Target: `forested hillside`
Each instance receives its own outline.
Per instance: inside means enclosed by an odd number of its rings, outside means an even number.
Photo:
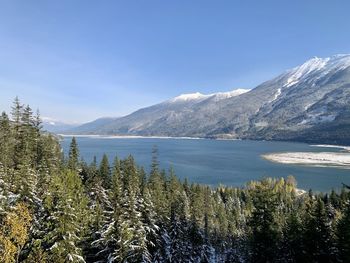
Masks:
[[[0,116],[0,262],[28,262],[32,263],[61,262],[207,262],[350,262],[350,193],[345,187],[340,193],[314,194],[310,191],[306,194],[298,194],[294,178],[280,179],[267,178],[260,181],[250,182],[243,188],[221,186],[215,188],[179,180],[171,169],[167,172],[160,170],[157,159],[157,149],[153,149],[150,174],[136,164],[132,156],[122,160],[117,158],[110,160],[105,155],[99,163],[95,159],[90,165],[80,159],[77,142],[73,137],[68,157],[64,157],[57,138],[41,130],[40,114],[33,115],[29,106],[24,106],[16,98],[10,117],[5,113]]]

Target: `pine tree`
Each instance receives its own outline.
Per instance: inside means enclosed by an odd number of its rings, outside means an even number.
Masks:
[[[189,226],[188,222],[190,214],[189,213],[189,201],[187,196],[181,185],[178,181],[175,175],[171,175],[169,188],[171,197],[169,200],[171,200],[170,208],[171,210],[169,233],[169,245],[167,255],[167,262],[191,262],[192,260],[191,256],[192,248],[190,243],[189,232]]]
[[[169,215],[169,208],[167,205],[165,186],[166,186],[165,178],[164,178],[159,170],[158,154],[158,150],[156,146],[152,149],[152,162],[150,174],[148,182],[148,187],[152,200],[151,200],[154,205],[155,213],[157,216],[157,224],[161,225],[166,219],[166,216]]]
[[[141,194],[143,203],[142,202],[141,211],[142,223],[145,229],[147,250],[152,258],[148,259],[152,262],[154,262],[161,259],[158,258],[159,254],[157,255],[158,250],[163,244],[161,239],[161,235],[160,228],[157,224],[156,219],[156,215],[154,211],[154,206],[151,200],[152,200],[149,192],[147,188],[144,188]]]
[[[75,137],[73,137],[70,146],[69,151],[68,168],[74,171],[77,171],[79,167],[79,152],[77,143]]]
[[[49,255],[50,261],[55,262],[68,262],[72,261],[77,262],[86,262],[82,256],[82,250],[79,244],[83,241],[82,238],[86,230],[87,220],[89,219],[87,211],[87,199],[83,192],[82,183],[80,178],[74,171],[68,170],[52,178],[49,195],[47,195],[45,202],[48,210],[50,214],[46,226],[48,230],[44,240],[45,246]]]
[[[120,261],[135,262],[151,262],[151,256],[148,250],[146,234],[146,230],[142,221],[142,209],[143,201],[140,194],[139,183],[139,177],[137,173],[137,169],[133,159],[130,155],[122,164],[122,169],[124,185],[124,191],[122,201],[122,209],[120,231],[120,240],[118,240],[118,247],[115,258]]]
[[[255,187],[254,192],[253,200],[254,208],[249,224],[252,232],[251,239],[252,261],[257,262],[272,262],[277,256],[278,247],[278,243],[280,239],[280,234],[277,222],[275,213],[277,208],[276,195],[271,191],[271,187],[270,183],[266,179],[259,184]]]
[[[350,203],[348,198],[348,202],[344,210],[344,212],[342,216],[337,225],[337,245],[339,252],[339,258],[340,262],[350,262]]]
[[[102,261],[117,262],[116,253],[115,251],[119,249],[118,244],[120,233],[120,227],[122,220],[121,216],[122,212],[122,203],[121,203],[123,191],[123,186],[121,170],[120,163],[119,159],[116,157],[114,162],[112,171],[109,197],[111,209],[111,211],[104,211],[104,222],[103,226],[99,229],[94,238],[95,239],[92,243],[92,248],[97,251],[96,257]]]
[[[303,234],[304,228],[303,223],[298,210],[294,209],[290,214],[287,219],[286,225],[283,232],[283,239],[284,247],[282,251],[282,258],[284,258],[286,262],[302,262],[304,258],[304,254],[305,248],[303,242]]]
[[[15,132],[18,133],[21,123],[22,118],[22,114],[23,106],[20,102],[18,97],[15,97],[12,108],[11,116],[12,114],[12,120],[14,124],[15,128]]]
[[[92,214],[92,218],[90,224],[90,229],[87,235],[85,247],[85,254],[88,261],[96,261],[104,259],[103,253],[98,252],[105,250],[105,246],[101,240],[105,226],[109,224],[113,217],[113,210],[109,191],[104,188],[101,180],[96,180],[94,184],[91,188],[89,192],[90,202],[89,207]],[[91,244],[93,244],[93,249],[91,249]]]
[[[1,153],[0,158],[0,162],[5,168],[9,167],[13,165],[13,159],[12,159],[14,148],[13,150],[14,144],[14,140],[11,127],[10,125],[10,121],[6,113],[2,111],[2,114],[0,118],[0,151]]]
[[[18,98],[19,97],[16,97],[13,103],[11,115],[12,115],[12,119],[14,128],[14,146],[13,157],[14,167],[16,168],[20,162],[22,157],[23,157],[23,148],[22,150],[23,143],[21,131],[22,119],[23,106],[20,102]]]
[[[211,197],[210,188],[205,186],[204,193],[203,203],[204,207],[204,228],[203,226],[204,243],[201,248],[202,249],[201,251],[200,262],[207,263],[213,262],[214,253],[214,249],[211,244],[211,238],[210,227],[211,223],[210,218],[212,218],[214,213],[212,210],[211,201]]]
[[[102,184],[105,188],[109,188],[110,186],[110,168],[108,158],[106,154],[104,154],[102,160],[100,164],[99,171],[99,175],[101,179],[102,183]]]
[[[33,118],[32,122],[33,136],[33,161],[35,165],[36,168],[39,169],[41,168],[42,148],[41,134],[42,126],[42,121],[41,119],[39,110],[37,110],[36,114]]]
[[[308,258],[310,261],[323,262],[332,262],[334,256],[333,245],[332,230],[329,218],[325,208],[325,205],[322,199],[318,197],[316,201],[309,217],[306,222],[305,241],[304,240]]]
[[[191,253],[193,258],[197,261],[199,261],[203,253],[202,249],[203,249],[205,243],[203,230],[204,226],[204,203],[203,201],[204,197],[204,193],[201,188],[198,184],[191,186],[190,207],[190,213],[189,232],[190,240],[192,247],[192,251]]]

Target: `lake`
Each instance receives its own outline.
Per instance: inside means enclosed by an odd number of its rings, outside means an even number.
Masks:
[[[350,184],[350,170],[334,168],[314,167],[309,167],[298,165],[289,165],[274,163],[261,158],[262,154],[274,152],[290,152],[301,151],[318,152],[322,151],[335,152],[340,149],[332,148],[315,147],[301,143],[256,141],[193,139],[135,138],[89,137],[76,137],[79,146],[81,158],[90,163],[95,155],[99,161],[105,152],[112,162],[116,154],[120,159],[132,154],[137,162],[148,171],[151,163],[151,154],[154,144],[158,147],[160,167],[165,169],[174,168],[176,174],[181,178],[186,178],[191,182],[207,184],[214,186],[221,184],[236,186],[241,186],[251,180],[256,180],[266,177],[286,177],[291,174],[296,178],[299,188],[306,189],[311,188],[316,191],[327,191],[340,188],[342,182]],[[62,139],[61,144],[66,154],[72,137],[67,136]]]

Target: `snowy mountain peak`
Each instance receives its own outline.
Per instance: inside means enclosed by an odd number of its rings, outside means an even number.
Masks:
[[[182,94],[174,98],[169,100],[168,102],[174,103],[175,102],[180,102],[197,101],[201,101],[208,98],[213,97],[217,100],[225,99],[237,96],[247,92],[251,90],[248,89],[237,89],[227,92],[221,92],[209,94],[203,94],[198,92],[194,93],[186,94]]]
[[[170,100],[172,102],[177,102],[186,101],[197,100],[205,98],[211,95],[205,95],[198,92],[194,93],[186,94],[182,94]]]
[[[289,87],[294,85],[300,82],[300,81],[304,81],[308,79],[312,74],[317,73],[317,79],[321,78],[331,72],[336,72],[334,71],[342,70],[350,66],[350,54],[340,54],[329,57],[325,58],[321,58],[315,57],[307,61],[303,64],[288,71],[287,74],[287,79],[283,87]]]
[[[224,99],[233,97],[238,96],[247,92],[251,90],[248,89],[237,89],[227,92],[221,92],[213,94],[211,94],[217,98],[215,99]]]

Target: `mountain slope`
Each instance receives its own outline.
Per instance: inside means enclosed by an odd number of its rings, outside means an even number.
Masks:
[[[341,135],[342,131],[348,122],[350,99],[350,55],[338,55],[332,57],[323,59],[315,58],[308,61],[301,66],[291,70],[284,74],[275,80],[279,87],[276,91],[276,98],[262,106],[257,113],[250,118],[250,126],[246,135],[248,138],[271,139],[283,139],[312,141],[318,138],[322,138],[329,142],[348,141],[347,136]],[[329,127],[333,127],[333,133],[326,136],[321,135]]]
[[[75,124],[62,122],[48,117],[42,117],[42,121],[43,128],[44,130],[49,132],[58,133],[71,129],[75,128],[79,126],[79,124]]]
[[[313,58],[303,64],[284,73],[271,80],[263,83],[251,91],[243,90],[206,95],[198,93],[182,95],[159,104],[139,110],[127,116],[106,122],[101,125],[95,125],[94,129],[86,129],[83,133],[106,134],[126,134],[139,135],[213,137],[288,140],[294,140],[311,141],[320,139],[324,142],[350,143],[348,132],[350,111],[350,55],[338,55],[327,58]],[[331,126],[332,130],[327,131]]]
[[[198,127],[185,122],[190,122],[190,118],[193,120],[199,109],[206,108],[213,108],[223,100],[235,97],[247,92],[249,90],[239,89],[229,92],[227,92],[205,95],[198,93],[188,94],[184,94],[156,105],[141,109],[127,116],[109,121],[101,123],[101,119],[92,122],[71,130],[70,132],[75,133],[102,134],[119,134],[124,135],[126,134],[150,136],[148,135],[169,136],[193,136],[193,135]]]
[[[102,117],[104,118],[100,118],[91,122],[86,123],[74,128],[64,130],[63,133],[66,134],[71,134],[69,133],[76,134],[95,134],[95,132],[93,132],[98,130],[105,125],[110,123],[117,119],[118,118],[106,117]]]

